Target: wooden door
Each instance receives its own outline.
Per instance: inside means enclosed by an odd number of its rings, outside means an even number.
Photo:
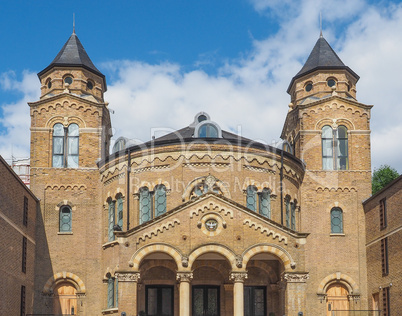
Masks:
[[[72,285],[67,283],[64,283],[57,286],[54,291],[54,314],[59,315],[78,315],[77,304],[77,300],[76,289]]]
[[[327,293],[327,316],[349,316],[349,311],[348,313],[349,308],[348,291],[345,286],[339,283],[335,283],[337,284],[330,285],[327,290],[326,295]]]

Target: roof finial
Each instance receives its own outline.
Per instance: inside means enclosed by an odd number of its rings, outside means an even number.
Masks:
[[[75,34],[75,13],[73,13],[73,34]]]
[[[323,36],[322,29],[322,13],[320,10],[320,38],[324,37]]]

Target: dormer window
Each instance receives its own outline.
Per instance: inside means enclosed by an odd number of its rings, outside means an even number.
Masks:
[[[195,117],[194,121],[190,126],[190,127],[194,127],[194,138],[222,138],[222,133],[221,129],[218,124],[210,120],[210,116],[207,113],[203,112],[199,112]]]

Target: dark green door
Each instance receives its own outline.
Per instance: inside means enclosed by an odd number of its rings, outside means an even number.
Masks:
[[[219,299],[219,286],[201,285],[203,286],[193,286],[192,291],[192,316],[220,316]]]
[[[173,316],[173,286],[154,285],[146,286],[146,315],[151,316]]]
[[[266,316],[266,291],[265,287],[244,287],[244,316]]]

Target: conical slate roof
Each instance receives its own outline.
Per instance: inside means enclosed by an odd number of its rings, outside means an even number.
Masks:
[[[328,43],[323,36],[320,36],[315,45],[302,69],[293,77],[288,89],[288,93],[295,80],[305,75],[313,72],[317,70],[321,70],[342,69],[348,70],[356,79],[359,79],[359,76],[342,62],[342,61]]]
[[[104,78],[106,78],[94,65],[86,52],[77,35],[73,31],[73,33],[60,51],[50,65],[40,72],[38,74],[39,77],[50,69],[56,66],[67,67],[82,67]]]

